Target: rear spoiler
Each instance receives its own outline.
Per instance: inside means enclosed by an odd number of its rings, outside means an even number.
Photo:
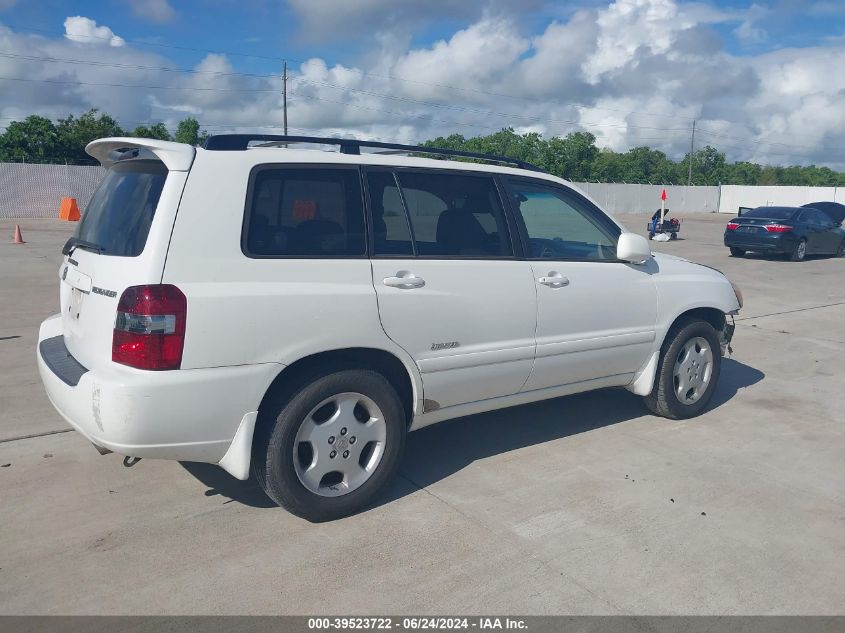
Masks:
[[[86,146],[86,152],[107,168],[120,161],[152,155],[162,161],[170,171],[189,171],[196,152],[195,147],[185,144],[153,139],[120,137],[112,137],[93,141]]]

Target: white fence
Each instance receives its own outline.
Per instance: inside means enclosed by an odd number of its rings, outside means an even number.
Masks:
[[[57,218],[61,197],[76,197],[81,211],[85,207],[106,171],[98,166],[24,164],[17,163],[0,163],[0,218]],[[713,213],[717,212],[735,214],[740,206],[747,207],[782,205],[795,206],[817,201],[845,201],[845,188],[825,187],[765,186],[679,186],[667,185],[667,207],[672,214]],[[652,213],[660,207],[660,195],[665,186],[615,183],[573,183],[611,214]]]
[[[845,189],[834,187],[773,186],[748,186],[722,185],[721,190],[721,202],[719,206],[719,212],[736,214],[739,207],[780,206],[801,206],[812,202],[827,201],[842,202],[845,198]]]
[[[641,213],[645,212],[652,213],[661,206],[661,193],[664,188],[667,193],[666,207],[672,214],[713,213],[719,211],[719,186],[684,186],[605,183],[573,183],[595,201],[602,208],[612,214]]]

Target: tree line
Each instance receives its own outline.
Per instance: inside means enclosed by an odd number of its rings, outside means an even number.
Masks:
[[[573,132],[564,137],[544,138],[537,133],[517,134],[513,129],[507,128],[490,135],[466,138],[458,133],[425,141],[425,146],[494,154],[523,160],[570,181],[667,184],[688,184],[690,159],[692,159],[692,185],[717,185],[721,184],[762,185],[845,186],[845,174],[826,167],[811,166],[770,166],[744,161],[728,162],[724,153],[710,146],[686,154],[682,160],[674,161],[661,151],[647,147],[636,147],[622,153],[596,146],[596,137],[588,132]]]
[[[130,130],[123,129],[114,118],[94,108],[77,117],[70,115],[56,123],[42,116],[32,115],[23,120],[10,123],[0,138],[0,162],[15,162],[97,164],[85,151],[86,144],[98,138],[123,136],[170,140],[196,145],[202,144],[208,136],[206,132],[202,131],[197,120],[191,117],[181,120],[172,135],[162,121],[151,126],[142,125]]]
[[[649,147],[636,147],[622,153],[596,146],[596,137],[588,132],[573,132],[564,137],[545,138],[537,133],[518,134],[511,127],[489,135],[470,137],[454,134],[425,141],[422,145],[506,156],[534,164],[551,173],[572,181],[672,184],[687,184],[691,159],[692,163],[692,185],[715,185],[719,184],[845,186],[845,174],[817,166],[771,166],[744,161],[728,162],[724,153],[708,145],[675,162],[663,152]],[[45,117],[32,115],[23,120],[10,123],[0,138],[0,162],[25,162],[95,164],[85,152],[85,146],[92,140],[112,136],[144,137],[201,145],[208,136],[194,117],[181,120],[172,135],[163,122],[124,130],[111,115],[92,109],[77,117],[70,115],[56,123]]]

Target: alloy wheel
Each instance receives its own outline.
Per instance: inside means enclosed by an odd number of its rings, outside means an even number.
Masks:
[[[302,422],[295,438],[293,449],[294,467],[300,482],[311,492],[321,496],[333,497],[347,494],[363,485],[376,470],[384,453],[387,431],[384,414],[372,399],[360,393],[346,392],[328,397],[312,409]]]
[[[713,352],[708,341],[702,337],[694,337],[687,341],[681,349],[675,362],[673,370],[673,380],[675,395],[682,404],[689,405],[693,404],[699,400],[707,390],[712,376],[713,362]]]

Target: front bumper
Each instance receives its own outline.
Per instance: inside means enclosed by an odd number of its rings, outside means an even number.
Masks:
[[[76,372],[55,366],[57,355],[45,352],[43,348],[56,345],[62,334],[61,316],[57,315],[42,323],[36,355],[39,372],[50,401],[65,420],[97,447],[132,457],[144,457],[216,463],[225,455],[243,420],[255,412],[267,387],[281,367],[276,364],[265,364],[156,372],[137,370],[110,362],[103,368],[88,370],[77,363]]]
[[[730,316],[730,322],[728,322],[728,315],[726,315],[725,324],[720,333],[720,342],[721,352],[723,356],[732,351],[731,342],[735,332],[736,327],[732,316]]]

